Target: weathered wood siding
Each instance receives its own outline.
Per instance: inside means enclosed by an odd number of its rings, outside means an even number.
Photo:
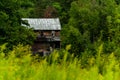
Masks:
[[[53,50],[54,49],[58,48],[56,49],[60,48],[60,31],[54,31],[54,36],[52,35],[53,31],[49,31],[47,30],[45,31],[35,31],[36,35],[37,33],[37,38],[34,43],[32,47],[32,50],[35,52],[45,51],[49,51],[50,49],[51,46]],[[54,38],[58,38],[59,39],[54,39]]]

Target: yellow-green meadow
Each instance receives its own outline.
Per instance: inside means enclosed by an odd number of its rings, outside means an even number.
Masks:
[[[117,59],[114,55],[114,53],[112,53],[108,55],[102,55],[102,46],[99,47],[99,49],[97,57],[90,57],[87,59],[86,60],[85,64],[83,64],[83,59],[75,58],[74,59],[73,55],[69,55],[69,53],[67,49],[60,52],[61,51],[54,51],[51,55],[40,59],[40,57],[36,56],[31,56],[31,51],[30,51],[28,46],[23,47],[23,46],[20,45],[16,47],[12,51],[8,52],[9,56],[5,56],[4,53],[4,46],[1,46],[0,53],[0,80],[119,80],[120,78],[120,72],[119,59]],[[64,52],[64,55],[61,55],[61,53],[63,54]],[[70,46],[66,47],[69,48],[69,47]],[[19,53],[19,55],[16,54]]]

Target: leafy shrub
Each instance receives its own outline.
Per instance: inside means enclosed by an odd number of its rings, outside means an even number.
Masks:
[[[99,46],[97,50],[96,57],[95,56],[85,57],[84,56],[80,58],[73,57],[73,55],[69,54],[68,50],[70,49],[70,45],[66,47],[66,50],[56,51],[55,51],[49,56],[42,58],[39,62],[35,61],[31,58],[34,58],[30,56],[31,53],[30,48],[29,46],[25,46],[19,45],[15,47],[14,48],[13,50],[8,53],[11,54],[7,57],[5,57],[3,50],[5,49],[5,45],[4,45],[0,47],[0,80],[119,80],[120,76],[120,68],[119,59],[116,58],[116,56],[114,56],[114,53],[108,54],[107,55],[103,54],[103,45]],[[83,66],[83,60],[84,61],[87,61],[86,66]],[[84,62],[85,64],[86,62]]]

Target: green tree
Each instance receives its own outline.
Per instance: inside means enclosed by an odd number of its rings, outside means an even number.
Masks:
[[[75,39],[74,41],[75,36],[65,37],[63,39],[63,46],[64,44],[64,40],[68,40],[68,43],[66,44],[72,44],[72,46],[77,48],[78,50],[74,51],[74,49],[72,50],[71,51],[78,54],[83,51],[87,49],[95,50],[94,49],[94,47],[93,47],[96,42],[101,39],[101,41],[105,43],[105,45],[113,43],[115,43],[109,46],[110,47],[111,47],[113,52],[114,51],[116,46],[117,48],[119,44],[120,35],[119,30],[119,24],[120,26],[119,19],[119,14],[120,16],[119,7],[120,5],[115,2],[117,1],[113,0],[78,0],[73,2],[72,2],[69,15],[70,15],[70,18],[68,24],[66,26],[69,28],[63,28],[65,29],[62,34],[66,34],[66,30],[70,30],[69,27],[74,27],[77,31],[78,29],[78,33],[82,35],[77,35],[78,39]],[[104,49],[104,51],[108,52],[111,51],[110,48],[109,50],[107,45]],[[76,30],[75,32],[74,29],[72,33],[68,33],[67,35],[74,35],[76,34]],[[79,39],[81,41],[76,41]],[[69,40],[71,41],[73,42],[69,42]],[[83,47],[80,46],[82,45]],[[114,47],[112,47],[113,45]],[[79,52],[77,51],[79,50]],[[77,44],[74,44],[75,43]]]
[[[33,32],[32,30],[25,27],[21,26],[21,17],[25,17],[22,15],[25,15],[21,12],[20,12],[23,7],[23,9],[30,6],[26,6],[27,4],[25,1],[23,4],[23,0],[9,0],[3,1],[5,0],[0,0],[0,25],[1,23],[0,28],[0,44],[8,43],[8,45],[9,47],[13,45],[17,45],[19,43],[26,44],[24,45],[28,44],[32,44],[33,41],[35,37]],[[25,0],[27,1],[29,0]]]
[[[67,24],[70,17],[69,14],[70,9],[71,5],[72,2],[76,0],[36,0],[35,9],[35,17],[44,17],[44,12],[49,8],[47,7],[51,7],[55,8],[57,13],[58,13],[57,16],[58,17],[60,18],[62,25],[65,24]]]

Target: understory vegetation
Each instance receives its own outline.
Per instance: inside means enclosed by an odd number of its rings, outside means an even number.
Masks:
[[[120,78],[120,59],[113,54],[115,53],[105,54],[103,52],[103,44],[100,45],[100,46],[96,48],[96,52],[97,51],[95,56],[90,56],[86,54],[82,56],[81,57],[81,58],[74,57],[74,55],[70,55],[68,51],[69,51],[71,46],[69,44],[66,48],[66,49],[59,51],[55,51],[50,55],[46,57],[34,56],[31,55],[30,47],[28,46],[23,46],[21,45],[15,46],[13,50],[7,53],[10,54],[7,56],[6,57],[4,53],[5,45],[2,45],[0,48],[0,80],[119,80]]]

